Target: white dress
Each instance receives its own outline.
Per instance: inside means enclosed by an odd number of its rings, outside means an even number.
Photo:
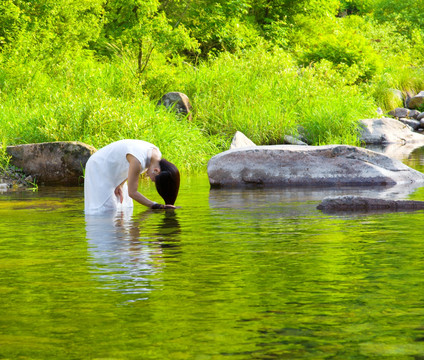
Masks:
[[[114,193],[116,187],[124,182],[128,178],[129,163],[126,158],[126,154],[131,154],[139,160],[141,164],[142,172],[149,166],[152,154],[154,148],[160,152],[158,148],[152,144],[141,140],[121,140],[110,144],[102,148],[93,154],[86,163],[84,185],[84,192],[85,214],[93,214],[110,210],[124,209],[133,206],[133,202],[128,193],[127,183],[123,187],[123,203],[121,204],[118,197]]]

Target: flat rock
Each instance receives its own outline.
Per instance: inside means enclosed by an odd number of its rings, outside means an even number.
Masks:
[[[360,140],[366,144],[382,144],[399,143],[403,144],[408,143],[422,143],[424,146],[424,135],[413,132],[410,127],[395,119],[389,118],[383,118],[379,119],[369,119],[361,120],[362,130],[361,128]]]
[[[377,198],[348,195],[342,195],[344,196],[328,197],[323,199],[321,203],[317,207],[317,209],[327,212],[332,212],[363,211],[403,211],[424,210],[424,201],[404,200],[397,200]]]
[[[274,145],[272,146],[260,146],[229,150],[219,154],[210,159],[207,170],[211,187],[218,187],[252,185],[281,186],[291,186],[295,187],[310,186],[377,186],[424,182],[424,174],[417,171],[407,166],[400,161],[370,150],[353,146],[339,145],[316,146]]]
[[[73,186],[83,183],[83,170],[88,159],[96,150],[95,148],[86,144],[79,142],[48,142],[44,143],[28,144],[7,147],[7,152],[11,157],[11,164],[21,169],[24,173],[33,177],[38,184],[49,185],[62,185]]]

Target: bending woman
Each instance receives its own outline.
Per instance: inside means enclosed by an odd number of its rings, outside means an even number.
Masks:
[[[175,165],[166,160],[161,158],[161,153],[155,145],[141,140],[131,140],[127,139],[112,143],[95,152],[88,160],[85,168],[84,191],[85,213],[94,213],[133,206],[133,199],[146,206],[155,209],[175,208],[174,204],[177,198],[180,182],[179,172]],[[139,175],[146,170],[149,177],[155,183],[158,193],[164,199],[165,204],[158,204],[148,199],[138,192]]]

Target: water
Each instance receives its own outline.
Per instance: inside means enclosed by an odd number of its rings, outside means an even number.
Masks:
[[[315,209],[321,199],[329,194],[368,193],[373,189],[351,189],[335,190],[303,189],[210,190],[206,176],[194,176],[184,180],[176,211],[151,211],[137,205],[132,213],[108,217],[85,217],[83,213],[83,192],[81,188],[42,188],[37,192],[12,193],[0,196],[0,359],[363,359],[424,359],[424,253],[423,232],[424,212],[326,215]],[[402,189],[378,189],[380,194],[424,200],[424,190]],[[405,162],[423,172],[424,151],[418,150]],[[159,201],[151,183],[144,182],[141,189],[148,196]]]

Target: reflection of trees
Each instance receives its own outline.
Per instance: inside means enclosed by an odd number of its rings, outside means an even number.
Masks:
[[[86,235],[94,267],[94,271],[98,276],[100,280],[104,282],[106,287],[114,288],[127,293],[134,293],[139,294],[151,291],[153,278],[160,272],[162,264],[163,248],[173,246],[178,246],[179,222],[174,212],[154,212],[149,210],[133,216],[132,211],[100,214],[102,215],[86,215]]]

